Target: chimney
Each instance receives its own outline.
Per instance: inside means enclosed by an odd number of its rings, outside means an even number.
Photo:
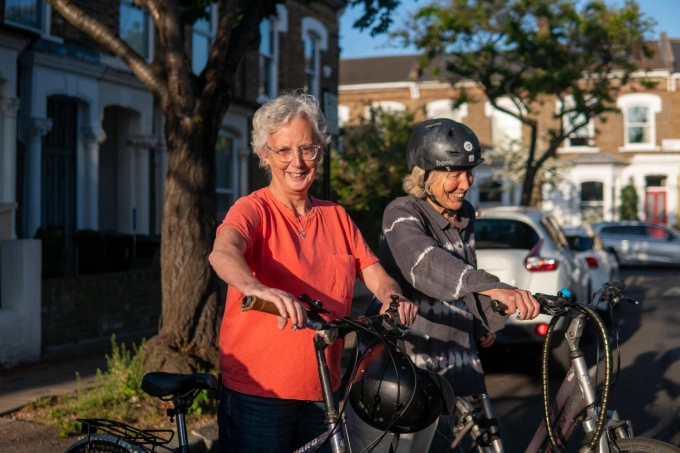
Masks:
[[[666,68],[672,72],[674,67],[674,59],[672,51],[671,45],[666,32],[661,32],[661,36],[659,44],[661,58]]]

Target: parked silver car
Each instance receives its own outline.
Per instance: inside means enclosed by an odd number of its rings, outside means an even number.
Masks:
[[[680,234],[662,225],[647,222],[633,221],[623,221],[619,222],[605,222],[592,225],[603,241],[604,245],[615,253],[620,265],[665,265],[676,266],[680,265]]]

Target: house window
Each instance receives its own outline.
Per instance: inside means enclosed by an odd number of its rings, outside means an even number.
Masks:
[[[584,114],[571,111],[574,107],[574,102],[572,97],[567,97],[564,104],[561,101],[557,101],[556,110],[556,114],[562,118],[564,132],[568,134],[563,144],[563,148],[558,149],[558,152],[597,152],[600,150],[594,146],[595,129],[593,121],[588,119]],[[574,127],[585,124],[578,129],[574,131]]]
[[[618,98],[617,105],[623,114],[624,130],[624,146],[618,151],[642,151],[646,150],[653,151],[658,150],[656,143],[655,116],[661,111],[661,100],[659,96],[645,93],[636,93],[622,96]]]
[[[373,113],[379,110],[386,113],[390,113],[406,111],[406,107],[404,104],[394,101],[383,101],[379,102],[375,102],[370,105],[365,107],[364,114],[365,119],[371,119]]]
[[[321,68],[320,61],[321,51],[328,51],[328,33],[326,29],[318,19],[310,17],[304,17],[302,20],[302,39],[304,46],[305,81],[304,86],[305,91],[319,98],[320,92],[320,80]]]
[[[502,199],[503,187],[501,182],[492,179],[488,179],[481,182],[479,187],[479,202],[484,203],[498,205],[502,204]]]
[[[201,73],[207,64],[211,47],[214,40],[215,32],[215,23],[216,17],[215,10],[215,6],[210,6],[206,8],[207,16],[196,21],[193,26],[192,41],[192,70],[197,76]]]
[[[221,132],[215,145],[216,161],[216,201],[217,221],[219,225],[225,217],[227,212],[235,201],[238,195],[237,191],[238,175],[238,157],[236,149],[236,142],[233,136]]]
[[[312,94],[318,98],[319,86],[318,42],[319,38],[311,32],[305,36],[304,47],[305,73],[306,80],[305,81],[305,91]]]
[[[581,182],[581,202],[580,206],[582,223],[588,223],[588,224],[600,222],[603,220],[604,208],[604,188],[602,182],[595,181]]]
[[[468,108],[467,104],[463,104],[455,109],[452,108],[453,102],[451,99],[443,99],[439,100],[433,101],[426,105],[426,114],[429,119],[442,118],[447,118],[459,122],[463,122],[463,118],[467,117],[468,113]]]
[[[491,118],[492,130],[492,138],[493,146],[497,148],[507,148],[512,144],[521,140],[522,136],[522,124],[520,120],[514,116],[497,109],[487,102],[485,108],[486,116]],[[510,99],[505,98],[497,99],[497,105],[509,111],[517,112],[517,108]]]
[[[44,23],[44,2],[41,0],[5,0],[5,21],[14,24],[37,30],[42,31]]]
[[[261,38],[259,51],[260,55],[259,60],[259,83],[258,96],[267,99],[274,98],[276,93],[274,87],[276,74],[275,60],[276,62],[275,47],[275,40],[274,23],[268,18],[264,18],[260,24],[260,36]]]
[[[151,27],[149,15],[142,9],[134,6],[133,0],[121,0],[120,7],[119,30],[119,34],[122,39],[145,60],[151,60],[152,53],[151,50]]]

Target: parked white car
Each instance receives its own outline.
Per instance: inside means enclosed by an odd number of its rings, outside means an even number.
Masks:
[[[536,208],[520,207],[499,207],[486,209],[478,213],[475,230],[475,244],[479,268],[499,277],[502,282],[536,293],[541,293],[553,295],[563,288],[570,290],[576,301],[587,301],[589,296],[590,277],[585,263],[569,247],[567,240],[559,223],[555,217]],[[550,319],[549,315],[540,315],[532,321],[517,321],[514,315],[510,317],[505,328],[497,333],[497,342],[501,345],[542,344]],[[554,353],[553,368],[562,368],[556,371],[567,371],[569,364],[568,355],[562,347]],[[559,335],[555,335],[553,346],[567,345]],[[558,328],[565,327],[565,319],[561,318]]]
[[[586,262],[590,276],[591,282],[591,287],[588,292],[591,294],[599,289],[606,283],[618,280],[619,270],[619,265],[615,255],[605,247],[600,237],[589,224],[576,227],[565,227],[564,230],[566,237],[571,249]],[[609,309],[608,304],[599,303],[596,307],[605,320],[609,319]]]

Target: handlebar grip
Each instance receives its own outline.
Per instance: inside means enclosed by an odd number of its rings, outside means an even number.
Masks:
[[[274,303],[267,301],[256,296],[248,295],[242,298],[241,307],[242,312],[253,310],[269,313],[280,317],[280,312]]]
[[[491,307],[492,311],[493,311],[500,314],[500,315],[505,316],[509,314],[506,311],[508,308],[505,304],[497,300],[491,300]]]

